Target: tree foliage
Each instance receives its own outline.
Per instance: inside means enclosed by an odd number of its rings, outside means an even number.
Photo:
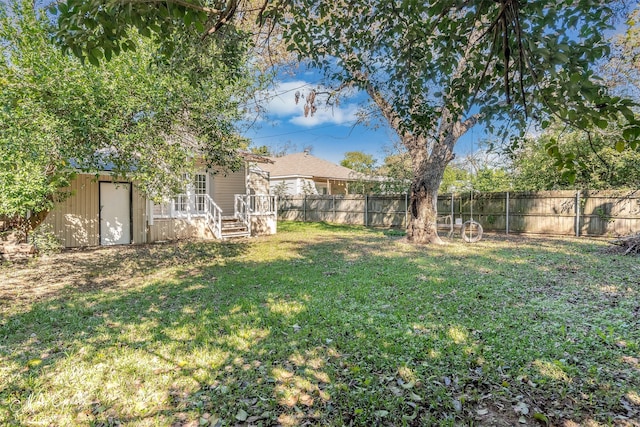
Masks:
[[[0,6],[0,215],[25,215],[27,211],[46,211],[61,194],[60,190],[71,177],[71,166],[86,171],[97,171],[110,164],[115,175],[134,178],[142,189],[152,196],[170,193],[181,185],[182,175],[193,165],[195,157],[202,158],[209,165],[239,166],[237,148],[245,142],[236,135],[235,122],[240,116],[239,104],[252,83],[247,77],[243,45],[229,45],[213,38],[205,40],[184,35],[180,42],[180,54],[167,59],[158,55],[158,44],[130,34],[127,43],[133,48],[102,65],[84,66],[76,57],[63,53],[51,41],[52,29],[48,16],[34,9],[30,2],[17,0]]]
[[[271,148],[265,145],[251,147],[249,147],[251,153],[258,155],[265,156],[272,156],[272,153]]]
[[[241,2],[234,0],[226,2],[192,1],[151,1],[147,2],[131,1],[68,0],[54,3],[51,7],[51,13],[58,21],[58,29],[55,35],[62,45],[72,51],[77,57],[96,65],[104,58],[108,61],[123,52],[136,50],[138,43],[137,34],[148,37],[155,36],[161,41],[163,53],[170,55],[175,51],[185,35],[196,33],[203,34],[214,33],[219,29],[228,29],[224,24],[232,19],[236,13]]]
[[[160,0],[148,1],[126,0],[113,1],[95,0],[66,0],[53,3],[50,10],[58,25],[55,38],[62,47],[69,50],[81,60],[96,64],[125,52],[136,49],[137,37],[142,36],[154,39],[158,44],[160,53],[168,58],[180,54],[185,37],[195,37],[202,40],[209,38],[231,42],[223,44],[230,51],[220,53],[233,55],[236,46],[243,48],[249,42],[254,55],[253,65],[265,72],[272,67],[285,65],[292,61],[292,55],[287,51],[279,31],[263,13],[270,0]]]
[[[411,211],[407,238],[420,242],[439,241],[435,226],[437,192],[447,164],[453,159],[453,148],[460,137],[481,120],[490,130],[506,136],[519,133],[533,119],[546,126],[555,118],[580,128],[606,127],[621,115],[627,120],[623,134],[627,143],[635,147],[640,131],[629,101],[609,94],[592,72],[593,64],[610,52],[602,33],[610,29],[614,11],[609,1],[597,0],[548,2],[541,0],[522,2],[511,0],[464,2],[453,0],[422,2],[385,0],[321,2],[313,0],[297,0],[286,3],[286,15],[276,8],[274,13],[284,15],[285,36],[293,50],[316,66],[324,69],[329,78],[367,91],[412,157]],[[555,146],[548,151],[572,174],[578,164]]]
[[[404,125],[413,131],[427,132],[437,126],[441,104],[450,106],[455,117],[467,113],[475,106],[480,112],[479,118],[492,127],[504,122],[503,131],[524,126],[531,117],[543,121],[556,117],[582,128],[604,126],[620,112],[633,123],[628,136],[635,136],[638,131],[629,101],[609,95],[593,74],[593,63],[609,53],[610,47],[602,34],[611,29],[615,3],[596,0],[551,2],[542,0],[522,2],[512,0],[469,2],[454,1],[418,2],[384,0],[370,1],[319,2],[312,0],[291,1],[286,35],[291,47],[320,67],[330,70],[332,77],[364,86],[371,85],[390,100]]]
[[[636,8],[629,13],[626,23],[627,28],[626,31],[614,35],[612,41],[612,53],[611,57],[602,67],[602,73],[606,83],[617,92],[628,96],[637,101],[640,99],[640,5],[636,5]]]
[[[512,158],[514,175],[513,182],[515,190],[588,189],[634,189],[640,187],[640,151],[627,148],[617,151],[614,144],[618,139],[618,133],[604,131],[588,133],[567,129],[563,125],[550,126],[541,136],[526,138],[519,149],[514,153]],[[577,171],[574,179],[569,179],[566,174],[559,174],[559,163],[547,154],[550,141],[559,146],[566,156],[576,159],[582,164]]]
[[[626,126],[615,123],[605,129],[597,126],[585,132],[576,132],[557,120],[540,135],[526,137],[516,151],[511,154],[514,170],[514,187],[523,190],[536,190],[574,188],[597,189],[637,188],[640,183],[638,179],[639,173],[640,148],[624,142]],[[604,83],[616,93],[622,94],[636,101],[640,100],[640,10],[637,5],[635,9],[630,12],[627,19],[627,30],[612,36],[612,55],[600,68]],[[556,158],[549,158],[549,153],[561,152],[564,160],[572,162],[578,166],[573,173],[567,170],[560,174],[564,164]]]
[[[360,173],[365,174],[371,175],[375,171],[376,167],[376,162],[375,158],[371,155],[358,151],[352,151],[344,153],[344,159],[340,161],[340,165],[348,168]]]

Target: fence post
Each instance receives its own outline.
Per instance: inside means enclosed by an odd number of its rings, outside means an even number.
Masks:
[[[508,236],[509,232],[509,213],[510,195],[508,191],[506,193],[506,233]]]
[[[336,215],[335,202],[335,195],[332,195],[332,202],[333,218],[333,222],[336,223],[337,221]]]
[[[454,222],[455,212],[454,214],[455,198],[453,190],[451,193],[451,211],[450,226],[450,230],[451,236],[453,236],[454,228]]]
[[[576,207],[575,212],[576,210],[575,229],[576,237],[580,237],[580,190],[577,190],[576,195]]]
[[[306,208],[307,198],[306,193],[303,197],[303,222],[306,222]]]
[[[364,210],[365,208],[364,217],[364,223],[365,227],[368,226],[368,195],[365,194],[365,200],[364,198],[365,203]]]
[[[405,195],[405,228],[409,227],[408,226],[408,192],[406,192]]]

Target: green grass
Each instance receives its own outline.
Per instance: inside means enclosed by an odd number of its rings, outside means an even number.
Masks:
[[[486,236],[480,243],[468,245],[453,240],[446,246],[411,246],[394,232],[320,224],[281,223],[276,236],[240,242],[192,242],[64,253],[22,265],[0,267],[0,425],[6,425],[345,425],[519,425],[636,425],[640,412],[640,268],[637,258],[605,253],[606,243],[586,240]]]

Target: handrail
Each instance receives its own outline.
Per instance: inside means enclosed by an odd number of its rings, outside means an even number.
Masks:
[[[250,235],[251,232],[251,225],[250,210],[247,202],[246,195],[236,194],[234,204],[234,216],[245,225]]]
[[[211,198],[208,194],[198,195],[198,196],[202,196],[205,202],[204,212],[206,217],[207,224],[213,233],[216,238],[221,239],[222,237],[222,210]]]
[[[250,206],[251,213],[263,215],[275,215],[277,212],[277,195],[271,195],[257,194],[255,195],[247,195],[249,208]]]

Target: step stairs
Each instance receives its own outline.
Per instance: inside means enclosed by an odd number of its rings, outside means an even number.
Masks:
[[[241,221],[234,217],[222,217],[221,227],[222,239],[235,238],[248,237],[250,236],[250,232],[247,226]]]

